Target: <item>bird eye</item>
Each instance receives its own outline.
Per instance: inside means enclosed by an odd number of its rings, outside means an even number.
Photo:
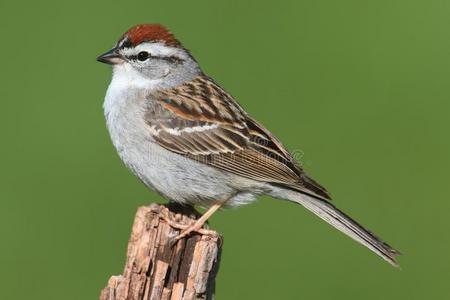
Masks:
[[[149,57],[149,53],[145,51],[141,51],[143,52],[139,52],[137,56],[138,60],[140,61],[144,61],[148,59]]]

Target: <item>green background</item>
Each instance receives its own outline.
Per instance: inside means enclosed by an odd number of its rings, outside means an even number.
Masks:
[[[169,27],[199,61],[205,71],[232,93],[249,112],[277,135],[291,151],[303,151],[301,162],[309,173],[332,192],[335,203],[404,253],[400,260],[403,269],[398,271],[295,204],[263,197],[255,204],[218,213],[211,218],[211,225],[226,236],[219,279],[216,299],[448,299],[450,292],[449,152],[450,6],[449,0],[417,1],[404,0],[344,1],[108,1],[2,1],[0,5],[0,83],[1,170],[0,175],[0,287],[2,299],[96,299],[110,276],[121,273],[132,220],[138,206],[163,199],[148,190],[122,165],[111,144],[104,124],[102,101],[112,73],[110,68],[95,61],[97,55],[110,48],[125,30],[137,23],[160,22]]]

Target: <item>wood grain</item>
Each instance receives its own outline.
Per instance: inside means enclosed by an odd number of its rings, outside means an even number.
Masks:
[[[180,233],[180,229],[172,227],[175,223],[184,226],[191,224],[198,218],[198,213],[191,208],[172,204],[166,206],[155,204],[145,207],[140,207],[137,212],[128,245],[126,264],[122,275],[111,277],[107,286],[101,291],[100,300],[206,300],[213,299],[215,288],[215,278],[219,267],[222,239],[220,235],[216,232],[206,235],[197,233],[180,240],[174,246],[170,245],[171,240]]]

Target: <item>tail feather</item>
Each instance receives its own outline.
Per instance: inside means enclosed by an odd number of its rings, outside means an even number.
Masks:
[[[360,225],[350,217],[341,211],[332,204],[325,200],[316,198],[303,194],[297,192],[284,190],[282,198],[286,198],[303,206],[334,227],[366,247],[381,257],[395,267],[399,267],[399,265],[395,258],[396,256],[402,254],[396,250],[369,231]]]

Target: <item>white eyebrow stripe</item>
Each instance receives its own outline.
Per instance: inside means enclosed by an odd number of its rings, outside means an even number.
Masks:
[[[140,51],[145,51],[149,53],[153,56],[168,57],[172,57],[174,56],[183,59],[187,59],[186,53],[181,49],[167,46],[162,43],[158,42],[145,42],[133,48],[124,48],[121,53],[127,56],[132,56],[137,55]]]

